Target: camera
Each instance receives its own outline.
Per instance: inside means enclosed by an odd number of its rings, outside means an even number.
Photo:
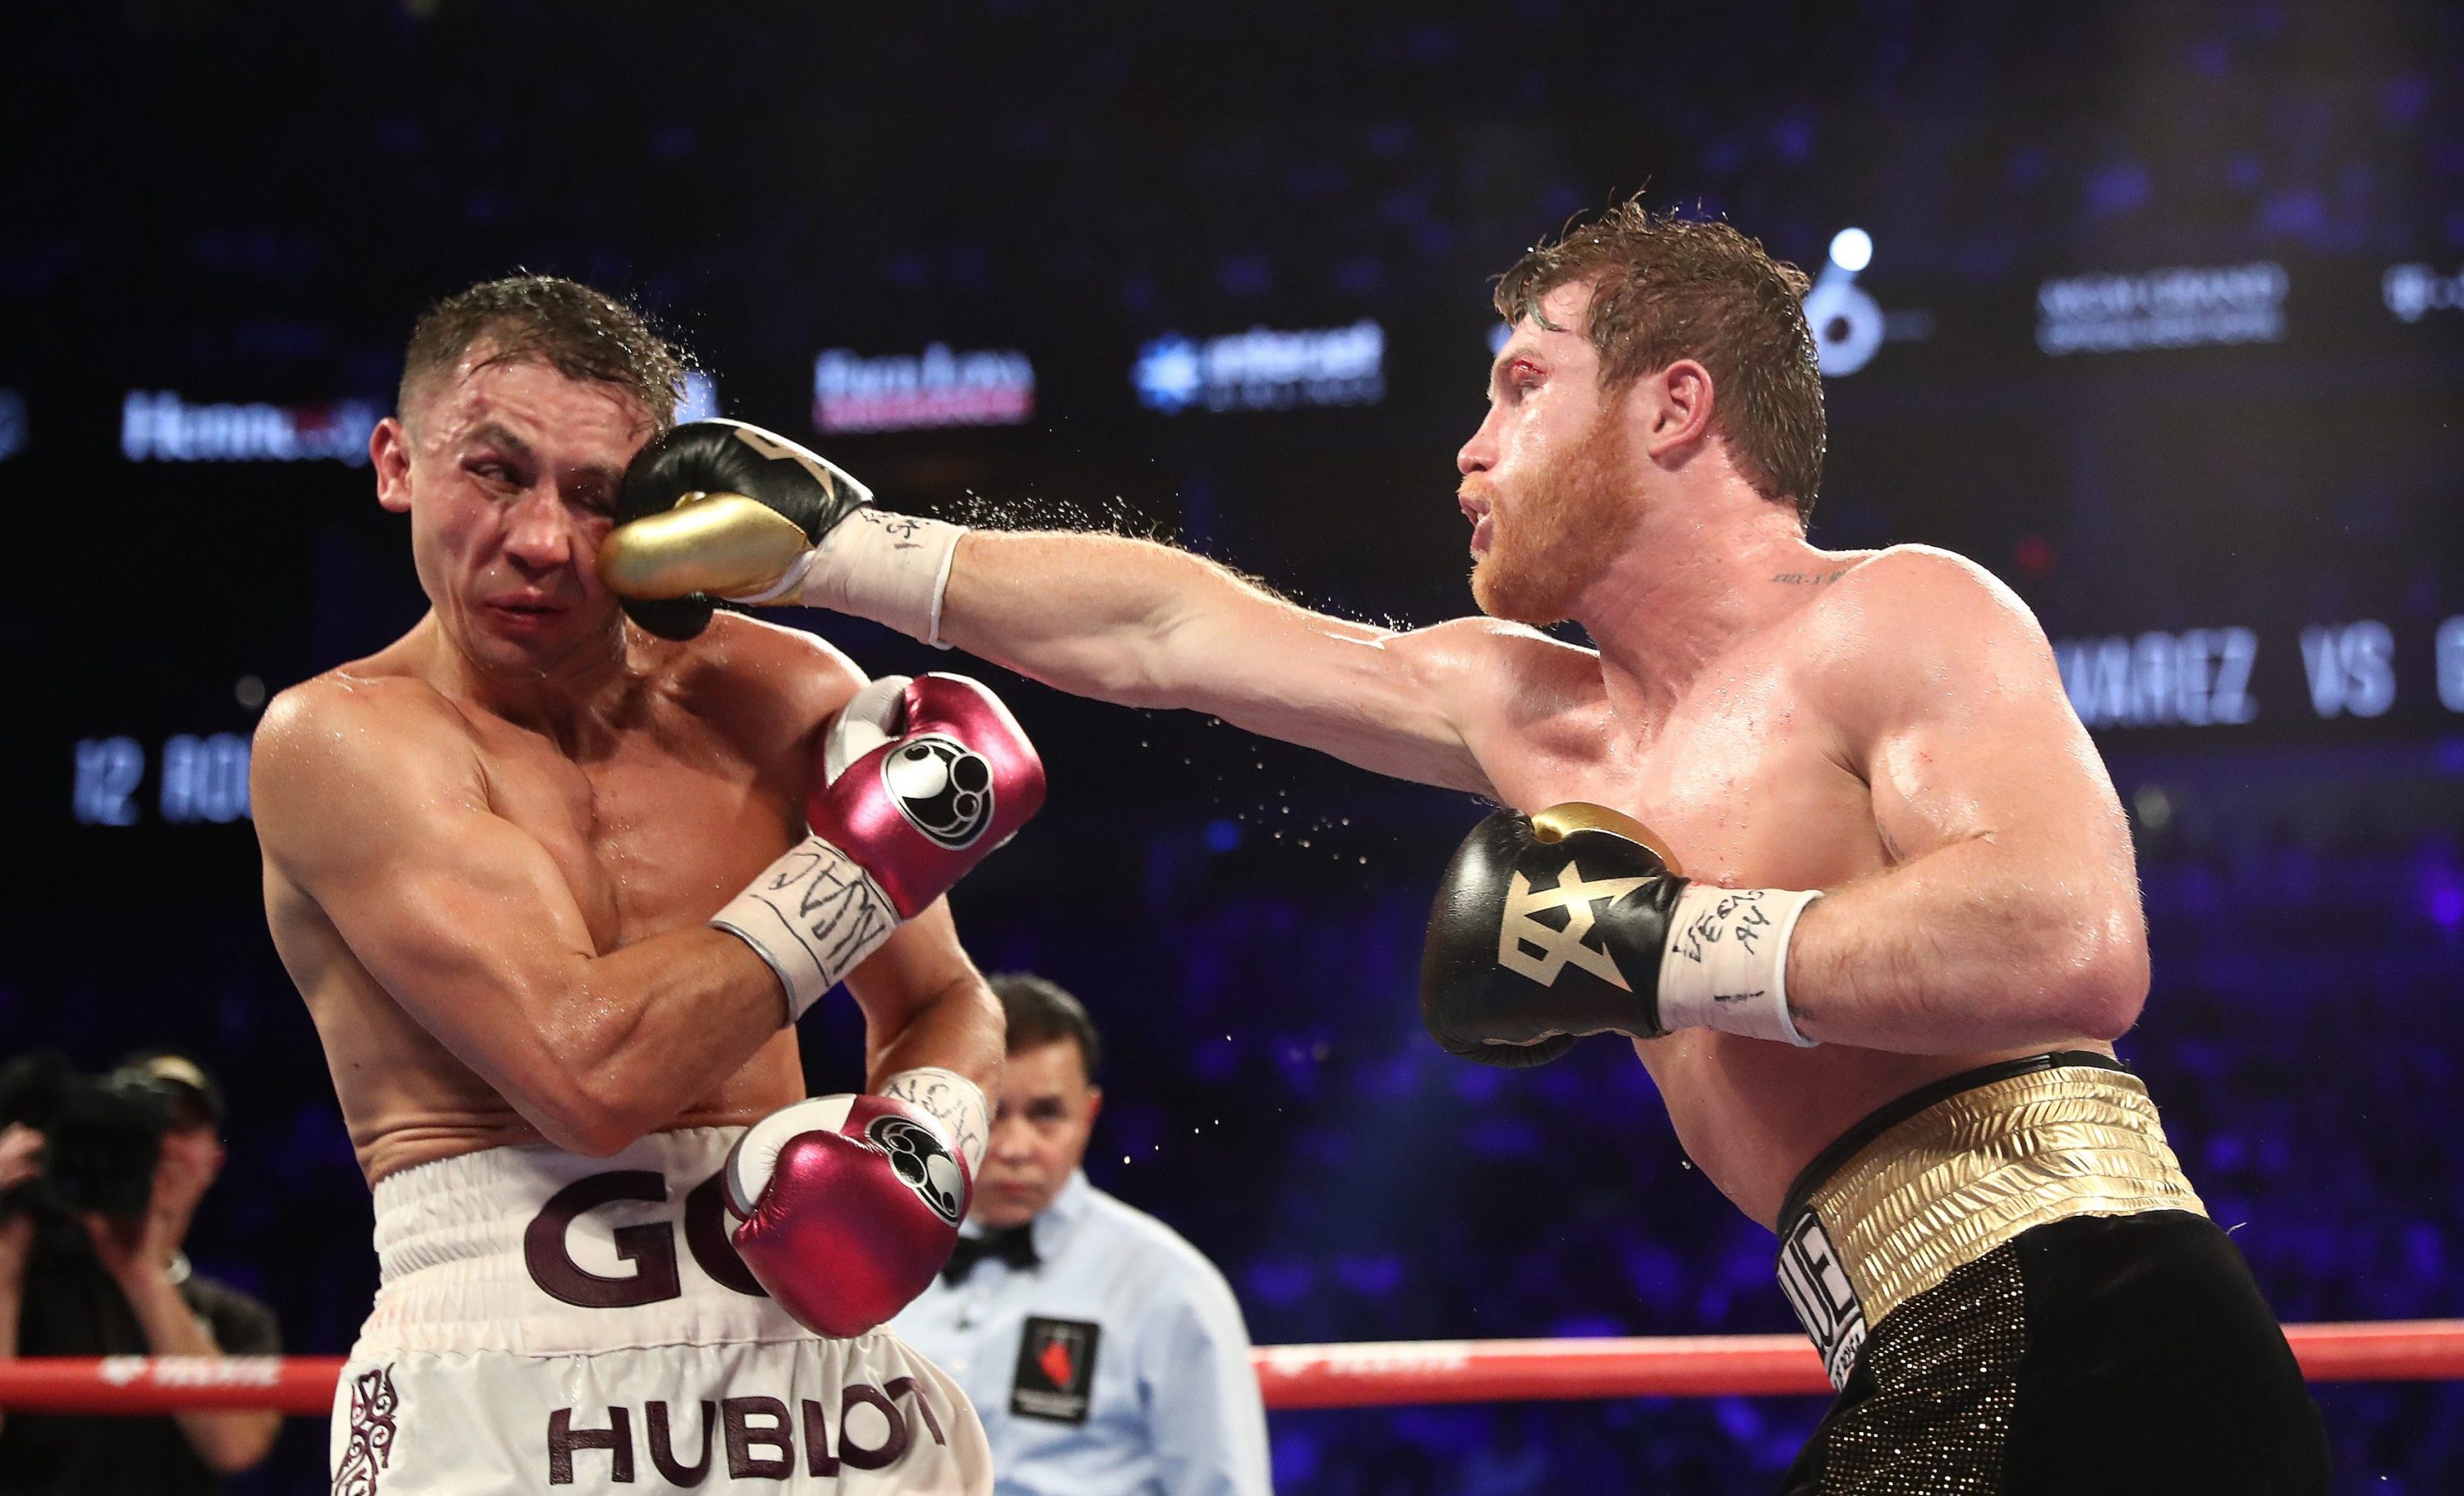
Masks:
[[[149,1205],[163,1137],[173,1123],[178,1097],[167,1084],[142,1069],[124,1068],[99,1078],[81,1075],[58,1052],[41,1051],[18,1057],[0,1068],[0,1125],[22,1123],[45,1134],[45,1176],[12,1193],[9,1204],[57,1207],[125,1220],[143,1215]]]

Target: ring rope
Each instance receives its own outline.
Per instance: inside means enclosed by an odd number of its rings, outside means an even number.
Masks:
[[[1813,1349],[1796,1335],[1381,1342],[1259,1347],[1251,1354],[1267,1408],[1284,1410],[1453,1402],[1672,1397],[1828,1395],[1831,1390]],[[57,1413],[156,1415],[182,1411],[265,1410],[318,1417],[329,1411],[344,1360],[336,1356],[27,1357],[0,1362],[0,1409]],[[2292,1325],[2284,1331],[2306,1376],[2314,1381],[2464,1379],[2464,1319]]]

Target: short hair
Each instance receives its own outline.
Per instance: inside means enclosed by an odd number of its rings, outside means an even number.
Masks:
[[[1085,1070],[1090,1081],[1097,1072],[1101,1052],[1100,1036],[1081,1002],[1057,983],[1039,975],[1011,973],[989,977],[988,984],[1002,1005],[1007,1023],[1006,1051],[1013,1054],[1065,1040],[1075,1042],[1080,1050]]]
[[[1527,317],[1556,331],[1540,311],[1541,298],[1567,284],[1587,283],[1593,290],[1584,331],[1600,355],[1602,386],[1617,390],[1682,359],[1694,359],[1711,374],[1715,391],[1713,421],[1741,474],[1764,498],[1793,504],[1801,520],[1809,519],[1819,486],[1826,432],[1818,357],[1801,303],[1811,285],[1801,269],[1771,257],[1760,243],[1724,222],[1651,213],[1637,198],[1568,227],[1555,241],[1537,244],[1497,280],[1493,304],[1509,323]]]
[[[397,398],[399,410],[407,414],[415,399],[447,374],[477,343],[491,349],[485,363],[542,361],[569,379],[607,384],[647,408],[656,436],[674,425],[674,405],[692,358],[630,304],[576,281],[559,276],[523,275],[482,282],[431,304],[416,322],[409,341]]]

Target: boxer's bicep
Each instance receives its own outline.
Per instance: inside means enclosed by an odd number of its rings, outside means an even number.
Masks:
[[[1851,747],[1870,784],[1877,824],[1897,861],[1965,840],[1983,839],[2052,868],[2087,874],[2108,867],[2118,849],[2127,877],[2127,838],[2109,780],[2065,693],[2050,647],[2024,605],[1991,579],[1944,560],[1927,563],[1898,594],[1869,610],[1867,632],[1840,696]]]
[[[312,722],[286,723],[259,735],[257,821],[268,858],[322,911],[358,961],[390,997],[467,1065],[517,1100],[522,1074],[555,1064],[553,1015],[561,996],[574,990],[592,953],[586,925],[562,875],[538,840],[493,812],[468,749],[444,734],[429,740],[411,724],[348,701],[333,703]]]
[[[1969,563],[1939,553],[1888,554],[1856,571],[1821,605],[1829,615],[1803,653],[1806,702],[1835,730],[1840,763],[1863,779],[1887,870],[1833,887],[1801,918],[1788,953],[1788,1000],[1802,1031],[1818,1040],[1912,1053],[1962,1053],[2113,1038],[2130,1025],[2145,994],[2145,949],[2127,837],[2107,779],[2066,700],[2047,644],[2023,604]]]

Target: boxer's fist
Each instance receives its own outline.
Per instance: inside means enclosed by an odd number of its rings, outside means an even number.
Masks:
[[[1613,1031],[1644,1038],[1662,1034],[1656,992],[1672,913],[1686,886],[1640,825],[1605,807],[1572,803],[1529,817],[1509,809],[1493,813],[1477,825],[1446,868],[1428,926],[1421,975],[1421,1001],[1425,1026],[1448,1052],[1492,1065],[1517,1067],[1543,1064],[1563,1054],[1579,1036]]]
[[[791,586],[815,543],[872,497],[869,489],[813,452],[782,436],[743,423],[715,419],[683,424],[643,449],[627,468],[616,508],[617,528],[603,540],[597,560],[601,577],[637,624],[666,638],[690,640],[708,625],[717,597],[759,601]]]
[[[918,677],[888,676],[870,683],[847,704],[824,736],[822,762],[808,787],[805,808],[811,833],[854,853],[903,917],[913,919],[990,851],[1004,843],[1042,807],[1046,783],[1039,757],[1004,705],[979,683],[964,676],[935,672]]]
[[[711,924],[746,941],[779,979],[792,1022],[1034,815],[1044,802],[1045,781],[1040,759],[1016,721],[989,691],[966,677],[935,673],[918,678],[888,677],[859,692],[827,729],[804,796],[809,834],[712,917]]]
[[[724,1171],[726,1206],[735,1221],[731,1240],[757,1280],[796,1320],[825,1337],[859,1336],[889,1319],[927,1287],[950,1255],[972,1194],[970,1173],[932,1114],[894,1099],[871,1095],[840,1095],[802,1101],[773,1113],[747,1131],[730,1154]]]

